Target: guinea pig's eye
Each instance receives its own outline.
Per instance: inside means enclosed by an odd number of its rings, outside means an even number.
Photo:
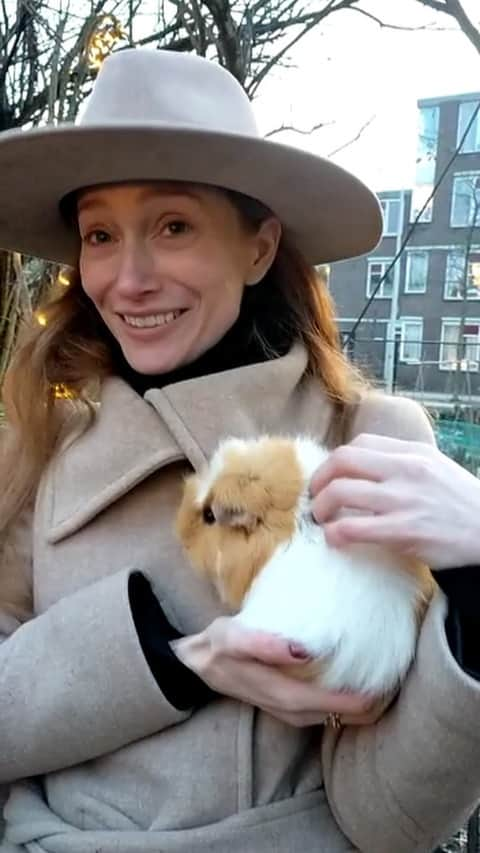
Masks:
[[[211,507],[207,506],[203,508],[203,519],[205,523],[209,525],[213,525],[215,523],[216,519],[213,511]]]

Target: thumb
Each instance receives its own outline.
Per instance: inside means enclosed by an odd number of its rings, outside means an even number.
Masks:
[[[302,664],[311,657],[308,650],[298,642],[273,634],[256,630],[251,630],[238,626],[234,626],[235,636],[231,638],[231,652],[233,656],[243,658],[253,658],[265,664],[272,665],[293,664],[297,663]]]

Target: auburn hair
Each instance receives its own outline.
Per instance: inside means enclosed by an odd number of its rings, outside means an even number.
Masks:
[[[78,268],[70,273],[68,286],[56,284],[39,311],[43,316],[42,326],[35,319],[21,330],[18,344],[5,378],[2,391],[6,420],[0,444],[0,534],[35,495],[41,475],[59,444],[75,430],[85,430],[91,423],[102,380],[114,371],[111,337],[92,302],[84,293]],[[258,287],[273,285],[287,308],[292,335],[303,342],[308,353],[308,372],[319,379],[325,392],[334,403],[335,429],[340,430],[366,382],[343,354],[332,299],[325,283],[294,246],[288,236],[283,234],[275,260],[264,281]],[[238,211],[247,228],[254,229],[272,213],[261,203],[234,192],[224,190]]]

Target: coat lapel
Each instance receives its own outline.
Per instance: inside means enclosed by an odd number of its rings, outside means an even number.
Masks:
[[[50,542],[58,541],[74,532],[157,470],[174,462],[186,460],[197,470],[204,465],[221,439],[228,436],[251,437],[263,432],[289,434],[308,432],[322,439],[330,421],[331,408],[322,394],[317,381],[305,379],[307,355],[302,345],[295,345],[287,355],[279,359],[190,380],[150,391],[142,399],[121,379],[111,378],[104,383],[100,405],[93,425],[57,457],[53,465],[51,507],[48,538]],[[312,381],[316,385],[312,404]]]
[[[289,432],[292,427],[292,416],[300,391],[307,364],[307,354],[302,345],[295,345],[286,356],[272,361],[252,365],[149,391],[146,395],[172,433],[195,468],[200,468],[212,454],[221,438],[232,436],[244,438],[251,437],[263,432]]]
[[[121,379],[110,378],[103,384],[101,402],[93,425],[55,458],[50,478],[52,491],[48,541],[55,542],[75,531],[116,500],[121,497],[156,470],[170,463],[184,458],[184,453],[152,407]]]

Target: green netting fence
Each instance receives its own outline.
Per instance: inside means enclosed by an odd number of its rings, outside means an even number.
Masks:
[[[447,455],[476,475],[480,477],[480,424],[473,423],[468,421],[440,419],[435,423],[435,431],[438,444],[441,450]]]

